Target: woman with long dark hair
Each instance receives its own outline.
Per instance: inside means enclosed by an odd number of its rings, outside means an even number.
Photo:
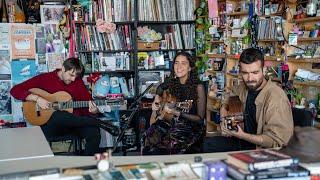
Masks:
[[[179,52],[175,57],[173,63],[173,68],[169,77],[163,83],[158,86],[156,95],[152,107],[152,114],[150,120],[151,127],[146,132],[145,141],[143,151],[144,154],[170,154],[193,153],[197,147],[194,148],[195,143],[200,142],[204,131],[204,121],[206,101],[205,90],[198,78],[194,60],[190,54],[186,52]]]

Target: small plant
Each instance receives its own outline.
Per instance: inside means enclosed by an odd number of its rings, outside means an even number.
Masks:
[[[207,63],[209,59],[209,58],[206,52],[210,47],[210,44],[211,36],[209,33],[209,28],[211,25],[208,19],[208,9],[207,0],[201,0],[200,5],[196,10],[195,12],[196,16],[196,36],[195,40],[196,46],[196,53],[197,57],[196,66],[199,74],[203,74],[206,70],[208,67]]]
[[[147,42],[151,42],[158,41],[162,39],[162,37],[161,33],[158,33],[154,30],[150,29],[146,26],[141,27],[140,25],[137,29],[138,33],[138,37],[142,40]]]
[[[301,101],[303,97],[303,95],[298,89],[294,88],[295,89],[291,89],[286,92],[291,95],[292,99],[293,97],[295,101],[295,105],[296,104],[300,105],[301,103]]]

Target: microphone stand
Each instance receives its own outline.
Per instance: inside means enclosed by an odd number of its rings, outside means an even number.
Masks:
[[[116,142],[112,150],[113,153],[117,148],[120,142],[123,139],[125,132],[128,128],[131,123],[132,120],[134,116],[138,111],[139,109],[139,105],[143,96],[145,95],[154,84],[155,83],[152,83],[138,96],[130,106],[128,110],[132,111],[131,112],[129,116],[124,115],[120,118],[123,118],[125,122],[124,126],[121,132],[118,137]]]

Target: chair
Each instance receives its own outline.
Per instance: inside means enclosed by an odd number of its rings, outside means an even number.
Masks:
[[[72,134],[69,134],[67,135],[52,137],[47,138],[47,140],[51,148],[52,148],[52,143],[55,142],[60,142],[71,141],[70,146],[69,144],[68,152],[66,153],[70,154],[71,153],[73,155],[81,155],[82,147],[82,138],[76,135]],[[71,151],[71,149],[73,146],[73,151]],[[59,152],[60,155],[61,152]],[[54,154],[58,154],[58,153],[56,153]]]

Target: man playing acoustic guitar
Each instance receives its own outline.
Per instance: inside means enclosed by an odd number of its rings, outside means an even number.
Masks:
[[[75,134],[86,139],[86,143],[84,153],[84,155],[92,155],[95,153],[99,152],[100,136],[100,132],[99,127],[104,129],[114,135],[119,134],[119,129],[108,122],[99,120],[92,116],[100,111],[94,102],[92,102],[92,98],[81,78],[85,69],[78,58],[69,58],[63,62],[62,69],[58,69],[52,72],[41,74],[19,84],[13,87],[10,92],[13,97],[19,100],[35,102],[39,110],[43,110],[44,115],[51,107],[51,102],[33,91],[34,87],[52,94],[63,91],[71,95],[73,100],[86,102],[89,101],[88,108],[84,108],[74,109],[73,113],[58,110],[54,111],[47,121],[34,125],[41,125],[41,128],[47,138],[59,136],[67,134]],[[41,116],[41,112],[37,110],[38,115]],[[58,95],[57,99],[62,98]],[[25,114],[29,112],[24,112]]]
[[[284,91],[272,81],[265,78],[263,74],[264,57],[261,51],[253,48],[250,48],[243,51],[240,57],[240,72],[243,82],[243,83],[233,89],[233,94],[238,96],[243,105],[244,120],[244,126],[243,130],[239,125],[234,131],[227,128],[226,121],[222,119],[228,115],[229,106],[233,106],[228,102],[228,98],[226,98],[226,103],[220,108],[220,115],[222,120],[220,124],[222,133],[223,136],[234,137],[232,138],[225,138],[223,143],[225,147],[224,151],[233,150],[254,149],[257,147],[267,148],[280,147],[287,145],[288,142],[293,133],[293,122],[292,113],[289,101]],[[230,147],[226,147],[229,143]]]

